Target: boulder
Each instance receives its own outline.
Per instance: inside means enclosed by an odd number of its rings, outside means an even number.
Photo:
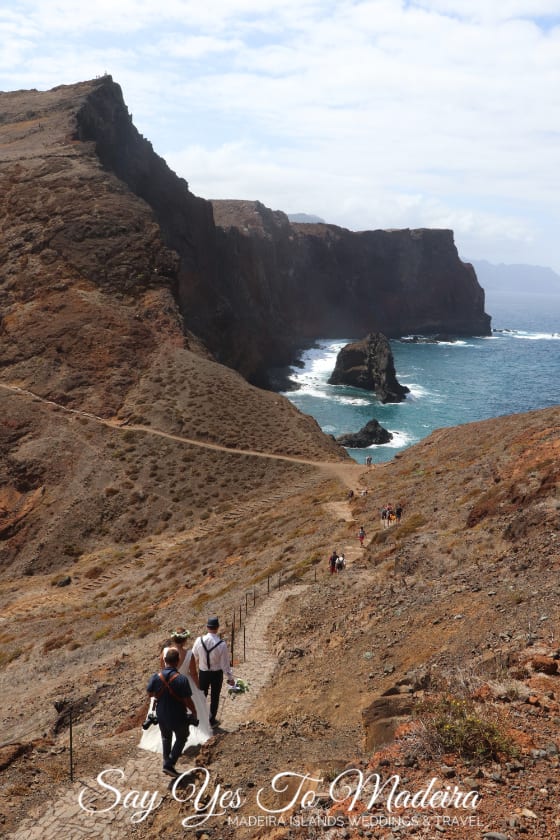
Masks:
[[[378,333],[371,333],[365,338],[357,342],[351,343],[342,348],[337,357],[335,368],[329,380],[329,384],[340,385],[347,385],[375,392],[376,396],[383,403],[403,401],[409,389],[398,382],[396,376],[393,357],[389,342],[385,335]]]
[[[346,447],[357,448],[366,448],[372,445],[379,445],[387,443],[394,437],[389,431],[382,427],[376,419],[372,419],[361,429],[355,433],[344,434],[336,438],[337,442]]]
[[[415,701],[410,694],[389,695],[385,694],[377,698],[367,707],[362,712],[362,719],[365,735],[365,750],[372,753],[392,741],[398,726],[412,714]]]

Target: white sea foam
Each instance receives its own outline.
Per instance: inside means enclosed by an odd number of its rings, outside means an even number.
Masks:
[[[560,340],[560,333],[554,333],[551,334],[547,333],[530,333],[518,332],[512,336],[515,338],[525,340]]]
[[[409,389],[409,394],[407,395],[407,399],[416,399],[433,396],[433,393],[429,389],[417,383],[412,383],[401,380],[402,384],[405,384]]]
[[[355,397],[334,396],[332,401],[343,405],[366,406],[372,404],[373,400]]]
[[[302,384],[302,387],[294,394],[292,391],[287,394],[292,398],[297,401],[298,395],[303,395],[320,399],[331,399],[331,394],[322,389],[310,384]]]
[[[416,440],[411,434],[405,432],[393,430],[389,430],[393,435],[392,440],[387,443],[381,445],[390,448],[401,448],[409,445]],[[373,449],[380,445],[375,445],[367,448]]]
[[[543,332],[536,332],[524,330],[517,330],[504,328],[504,329],[497,330],[493,337],[504,338],[510,338],[524,340],[530,340],[534,341],[539,340],[560,340],[560,333],[558,332],[549,333]]]

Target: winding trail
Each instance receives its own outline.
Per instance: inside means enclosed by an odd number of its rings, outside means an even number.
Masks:
[[[134,825],[131,820],[133,810],[117,806],[106,812],[102,811],[115,803],[116,795],[98,785],[95,778],[78,780],[45,803],[20,824],[17,830],[5,836],[6,840],[77,840],[102,837],[106,840],[121,840],[132,833]],[[224,684],[220,706],[221,730],[231,732],[250,719],[250,709],[256,697],[271,678],[278,662],[266,641],[267,629],[286,599],[295,591],[302,592],[305,586],[280,588],[263,599],[246,617],[246,659],[235,670],[250,683],[250,691],[231,699]],[[128,790],[159,792],[158,800],[170,800],[172,796],[170,780],[161,772],[161,755],[138,749],[137,754],[121,768],[99,768],[108,772],[104,781],[121,790],[123,794]],[[187,770],[197,760],[182,756],[177,768]],[[81,808],[79,798],[82,791],[82,804]]]
[[[268,494],[263,498],[240,503],[226,512],[216,514],[184,531],[154,545],[146,544],[143,550],[147,559],[165,550],[189,544],[194,540],[214,531],[223,523],[232,524],[243,521],[260,512],[264,506],[272,506],[296,493],[309,489],[318,481],[337,479],[348,488],[356,490],[365,467],[354,462],[334,461],[316,461],[306,458],[248,449],[239,449],[170,433],[147,426],[124,423],[120,420],[103,418],[88,412],[67,407],[13,384],[0,382],[0,389],[10,393],[45,405],[71,416],[84,417],[117,432],[132,430],[151,436],[168,439],[200,448],[273,460],[304,464],[314,469],[315,477],[302,478],[286,487]],[[58,590],[39,597],[32,586],[30,592],[22,590],[2,607],[1,623],[10,618],[28,617],[50,605],[54,607],[62,600],[66,601],[77,599],[86,591],[90,593],[105,587],[124,571],[131,571],[135,567],[131,561],[123,566],[109,565],[102,575],[94,579],[81,577],[77,569],[74,575],[76,585],[71,592]],[[344,500],[325,505],[337,519],[348,521],[352,518],[349,504]],[[361,554],[359,547],[352,542],[345,547],[346,560],[348,565]],[[102,561],[103,550],[98,558]]]
[[[348,487],[354,489],[364,469],[360,464],[331,461],[317,461],[297,456],[291,456],[249,449],[233,448],[193,438],[189,438],[138,424],[130,424],[126,421],[104,418],[82,410],[69,408],[18,386],[0,382],[0,388],[14,394],[25,396],[71,415],[87,418],[112,429],[132,430],[194,446],[239,455],[247,455],[255,457],[308,465],[320,470],[330,477],[335,477],[342,481]]]
[[[53,792],[53,798],[37,807],[13,832],[4,836],[10,840],[83,840],[100,837],[117,840],[134,834],[134,823],[130,820],[135,808],[114,807],[117,795],[109,788],[102,789],[96,779],[80,779]],[[301,593],[307,587],[303,585],[283,587],[268,594],[245,616],[245,659],[233,670],[250,683],[249,693],[229,698],[225,684],[219,711],[222,731],[231,732],[251,719],[251,707],[265,685],[270,681],[277,666],[277,659],[267,640],[267,630],[287,598],[295,592]],[[203,448],[309,465],[321,473],[325,479],[336,478],[349,488],[356,489],[364,469],[360,464],[340,462],[318,462],[300,457],[250,450],[234,449],[204,441],[183,437],[141,425],[127,425],[115,419],[105,419],[90,413],[68,408],[14,385],[0,383],[0,388],[13,394],[27,397],[53,407],[68,414],[82,416],[116,430],[133,430]],[[157,808],[172,798],[171,783],[161,772],[161,755],[138,749],[135,755],[121,768],[99,768],[107,773],[105,783],[122,791],[122,797],[128,791],[150,792],[156,795]],[[326,508],[334,517],[344,522],[354,521],[349,501],[327,503]],[[341,545],[349,565],[362,553],[356,538],[351,544]],[[241,505],[227,515],[233,519],[247,514],[246,505]],[[193,766],[193,760],[183,755],[178,769]],[[303,489],[309,482],[290,487],[290,495]],[[98,582],[89,582],[83,586],[89,589],[106,582],[104,578]],[[180,541],[194,537],[194,528],[192,534],[181,536]],[[239,640],[234,654],[238,661]],[[205,523],[200,529],[213,527]]]

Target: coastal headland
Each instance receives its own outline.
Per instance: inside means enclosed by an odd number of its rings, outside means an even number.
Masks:
[[[183,836],[189,824],[210,837],[308,838],[329,830],[380,837],[397,826],[417,837],[479,838],[484,831],[524,837],[555,836],[559,823],[558,483],[560,458],[560,408],[551,408],[437,431],[388,463],[365,469],[278,393],[261,389],[270,367],[287,364],[307,341],[335,330],[359,337],[379,328],[389,336],[403,333],[488,334],[490,325],[474,270],[458,259],[451,231],[345,231],[329,225],[296,225],[257,202],[212,202],[197,198],[136,131],[117,84],[107,77],[70,86],[0,94],[1,293],[0,350],[0,579],[3,734],[0,764],[5,795],[0,808],[3,835],[14,838]],[[182,764],[197,769],[190,789],[168,791],[157,756],[138,750],[147,678],[157,668],[158,645],[178,623],[197,635],[209,614],[218,614],[234,655],[234,672],[251,683],[247,695],[224,698],[221,730]],[[385,528],[378,512],[387,502],[403,506],[402,522]],[[330,576],[327,561],[333,548],[345,553],[347,566]],[[73,739],[73,781],[69,780],[70,725]],[[363,549],[356,538],[361,525],[367,531]],[[349,797],[339,787],[350,778]]]

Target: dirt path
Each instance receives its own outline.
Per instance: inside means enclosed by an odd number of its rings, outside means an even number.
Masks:
[[[7,840],[77,840],[102,837],[106,840],[120,840],[134,831],[131,821],[132,810],[117,806],[103,814],[103,810],[114,804],[117,798],[116,794],[100,787],[95,779],[79,779],[49,802],[45,803],[13,832],[5,836]],[[262,689],[272,677],[278,661],[266,641],[266,630],[286,599],[296,590],[300,593],[305,587],[284,587],[265,597],[246,617],[245,632],[246,639],[245,660],[234,666],[234,673],[250,683],[250,691],[234,698],[228,697],[225,683],[219,710],[221,730],[230,732],[251,719],[251,707]],[[98,768],[108,772],[103,781],[121,790],[123,799],[128,790],[158,792],[158,799],[169,799],[171,795],[169,780],[161,771],[161,755],[138,749],[135,756],[126,763],[115,768]],[[184,755],[178,765],[179,770],[193,766],[193,760]],[[79,796],[81,791],[84,808],[80,806]],[[95,811],[89,814],[85,808]]]
[[[364,550],[360,545],[357,535],[359,526],[354,517],[349,501],[340,501],[328,503],[324,507],[330,512],[334,518],[346,523],[353,523],[354,527],[350,536],[342,541],[337,545],[332,545],[332,550],[336,550],[339,555],[343,553],[347,567],[351,566],[353,562],[361,557]]]
[[[91,413],[76,409],[72,409],[42,397],[26,389],[5,383],[0,383],[0,388],[13,393],[29,397],[33,400],[56,408],[66,413],[87,418],[112,429],[132,430],[199,447],[234,454],[243,455],[309,465],[325,473],[340,480],[348,487],[355,490],[364,471],[364,467],[356,463],[332,462],[320,462],[310,459],[248,449],[231,448],[218,444],[173,434],[142,425],[124,423],[116,419],[105,419]]]

